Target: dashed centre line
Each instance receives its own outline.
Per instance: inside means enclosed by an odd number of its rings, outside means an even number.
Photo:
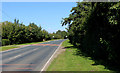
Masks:
[[[11,58],[9,58],[9,60],[14,59],[23,55],[18,55],[16,56],[15,56]]]
[[[23,55],[27,53],[29,53],[29,50],[28,52],[21,54],[18,55],[10,58],[8,59],[10,60],[20,57]],[[36,48],[30,51],[30,52],[34,51],[40,48]]]

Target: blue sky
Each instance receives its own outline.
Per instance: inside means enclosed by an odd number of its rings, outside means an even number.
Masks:
[[[71,8],[76,6],[76,3],[74,2],[3,2],[2,5],[2,21],[9,21],[13,22],[15,18],[20,20],[21,24],[23,21],[23,24],[27,25],[25,26],[29,25],[30,22],[33,22],[39,26],[39,25],[43,26],[41,27],[51,33],[52,32],[54,32],[58,30],[65,30],[65,27],[68,27],[66,26],[62,27],[61,24],[62,17],[63,18],[68,17],[70,13],[70,10],[73,9]]]

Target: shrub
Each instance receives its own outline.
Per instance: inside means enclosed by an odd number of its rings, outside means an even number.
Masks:
[[[10,40],[8,39],[2,39],[2,46],[7,45],[11,44],[10,43]]]

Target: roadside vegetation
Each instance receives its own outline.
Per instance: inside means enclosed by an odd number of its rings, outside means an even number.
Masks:
[[[94,60],[91,60],[91,57],[86,57],[81,54],[81,56],[79,55],[77,55],[77,48],[75,48],[71,43],[70,45],[69,40],[67,40],[63,42],[62,45],[64,48],[65,46],[66,51],[61,53],[62,54],[58,55],[58,57],[54,59],[48,68],[47,71],[108,71],[110,70],[104,68],[106,67],[102,65],[93,65],[95,64]]]
[[[1,51],[7,50],[15,48],[18,48],[23,45],[28,45],[40,43],[53,40],[62,39],[66,38],[67,34],[68,35],[66,31],[63,31],[59,30],[55,32],[51,33],[47,33],[49,32],[47,31],[40,26],[38,26],[34,23],[31,23],[27,26],[26,27],[23,23],[19,23],[19,22],[20,21],[15,19],[13,23],[11,22],[6,21],[1,23],[0,26],[2,26],[0,30],[0,44],[1,48],[0,46]]]
[[[20,21],[15,19],[13,23],[11,22],[6,21],[1,23],[0,26],[2,25],[2,32],[0,32],[0,37],[2,37],[2,46],[9,45],[17,44],[21,44],[35,42],[39,42],[48,40],[57,39],[64,39],[65,37],[66,35],[67,37],[67,33],[66,31],[62,31],[58,30],[57,32],[50,33],[44,29],[40,26],[38,26],[34,23],[31,23],[27,26],[26,27],[23,23],[19,23],[19,22]]]
[[[77,6],[72,8],[71,13],[68,18],[63,18],[62,25],[68,25],[68,37],[70,41],[70,43],[74,45],[77,49],[78,54],[82,53],[81,52],[86,56],[90,56],[96,63],[97,64],[103,65],[107,68],[111,69],[112,70],[120,71],[120,1],[118,2],[83,2],[77,3]],[[62,66],[60,67],[64,66],[61,62]],[[68,61],[70,61],[73,59],[71,58],[72,59]],[[80,59],[79,61],[81,61]],[[85,63],[87,63],[86,61]],[[67,57],[67,54],[66,55]]]
[[[0,51],[3,51],[16,48],[18,48],[20,47],[15,45],[12,45],[8,46],[0,47]]]

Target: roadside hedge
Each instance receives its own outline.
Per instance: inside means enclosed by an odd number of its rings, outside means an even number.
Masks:
[[[10,44],[10,40],[8,39],[2,39],[2,46],[9,45]]]
[[[120,73],[120,5],[120,1],[116,3],[114,2],[98,2],[94,3],[84,2],[77,3],[77,6],[72,8],[71,13],[69,16],[69,17],[63,19],[62,24],[63,25],[68,25],[68,37],[70,41],[74,46],[79,48],[77,52],[77,54],[80,54],[81,56],[81,52],[86,56],[92,57],[92,59],[96,60],[97,65],[98,64],[102,64],[107,66],[105,67],[108,68],[114,67],[114,69],[119,71],[118,73]]]

